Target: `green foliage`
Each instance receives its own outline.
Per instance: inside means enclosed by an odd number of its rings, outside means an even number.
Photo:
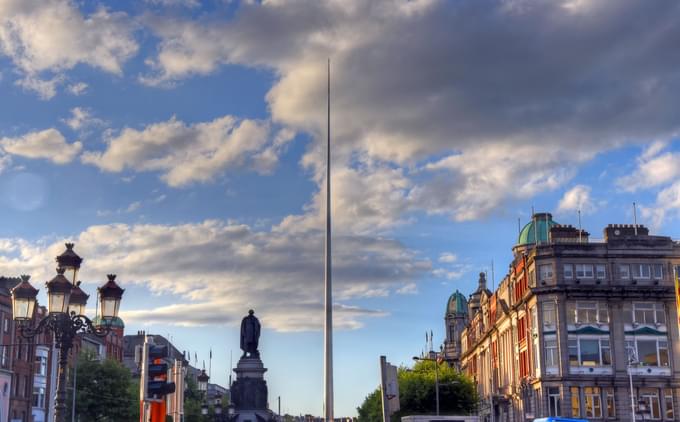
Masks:
[[[418,361],[411,370],[403,367],[398,370],[399,393],[401,410],[392,416],[392,421],[398,421],[403,416],[411,415],[436,414],[435,375],[435,363],[430,361]],[[444,363],[438,366],[439,382],[440,415],[459,415],[470,414],[476,409],[477,397],[475,386],[471,380],[448,365]],[[379,388],[366,397],[361,406],[357,408],[359,422],[382,422],[382,409],[381,394]]]
[[[125,422],[139,419],[139,388],[138,383],[133,381],[130,371],[118,362],[113,360],[97,361],[92,354],[81,353],[77,359],[76,398],[76,419],[80,421]],[[72,370],[69,385],[73,385],[73,374]],[[68,402],[71,403],[72,398],[72,390]]]
[[[190,377],[185,377],[185,384],[184,407],[184,422],[208,422],[208,419],[201,414],[202,401],[202,395],[198,388],[197,384],[194,379]]]

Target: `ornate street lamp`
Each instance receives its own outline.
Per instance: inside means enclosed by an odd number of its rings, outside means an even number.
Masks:
[[[66,375],[69,355],[75,337],[81,333],[90,333],[103,338],[111,331],[110,321],[117,316],[123,291],[115,282],[115,275],[109,275],[106,283],[99,290],[99,306],[104,324],[95,325],[84,313],[89,296],[80,288],[80,282],[75,282],[82,259],[73,250],[73,244],[67,243],[65,252],[57,257],[57,261],[60,265],[54,278],[46,283],[48,298],[48,314],[34,325],[31,322],[34,314],[38,290],[29,284],[29,276],[22,276],[22,280],[12,291],[12,302],[15,322],[17,321],[20,334],[25,338],[32,338],[40,333],[49,331],[53,333],[56,346],[59,350],[59,366],[55,407],[55,422],[66,422]],[[64,274],[68,274],[69,280]]]
[[[204,394],[206,394],[207,393],[209,377],[206,373],[204,368],[201,373],[197,376],[198,386],[199,391]]]
[[[80,268],[83,259],[79,256],[73,251],[74,243],[66,243],[65,245],[67,249],[60,255],[56,257],[56,259],[59,268],[63,268],[65,271],[67,279],[75,286],[77,278],[77,274]]]
[[[33,287],[29,282],[30,276],[26,275],[21,276],[22,281],[15,287],[11,290],[12,297],[13,311],[14,319],[18,321],[25,321],[33,318],[38,290]]]
[[[101,315],[104,320],[110,320],[117,317],[124,289],[120,288],[115,281],[116,275],[114,274],[107,274],[108,282],[98,289],[99,297],[99,302],[101,309]]]

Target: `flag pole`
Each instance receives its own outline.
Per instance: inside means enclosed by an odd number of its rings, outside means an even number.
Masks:
[[[332,297],[331,266],[331,162],[330,139],[330,58],[328,59],[327,102],[327,138],[326,171],[326,223],[325,246],[325,302],[324,357],[324,413],[326,422],[333,422],[334,418],[333,411],[333,360],[332,329]]]

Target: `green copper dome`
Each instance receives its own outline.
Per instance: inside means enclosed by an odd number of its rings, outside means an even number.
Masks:
[[[467,301],[464,295],[457,290],[449,297],[446,313],[448,314],[463,313],[467,313]]]
[[[548,243],[548,233],[550,228],[559,224],[552,220],[552,215],[549,213],[538,213],[533,216],[532,221],[525,225],[521,231],[519,236],[517,245],[523,245],[538,243]]]
[[[118,317],[114,317],[110,322],[111,328],[125,328],[125,325],[122,319]],[[109,322],[104,320],[99,316],[96,316],[92,321],[93,325],[98,326],[105,325]]]

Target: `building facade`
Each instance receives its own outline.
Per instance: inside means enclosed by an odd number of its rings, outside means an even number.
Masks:
[[[632,400],[639,420],[680,421],[680,341],[678,335],[678,318],[674,289],[674,270],[680,263],[680,244],[665,236],[651,236],[644,226],[610,225],[604,229],[604,239],[595,241],[584,231],[555,223],[550,214],[536,214],[521,232],[507,273],[494,293],[480,287],[469,300],[469,319],[461,337],[461,367],[478,385],[480,397],[480,417],[493,422],[529,421],[536,417],[555,416],[578,417],[590,420],[632,421],[630,374],[633,382]]]

